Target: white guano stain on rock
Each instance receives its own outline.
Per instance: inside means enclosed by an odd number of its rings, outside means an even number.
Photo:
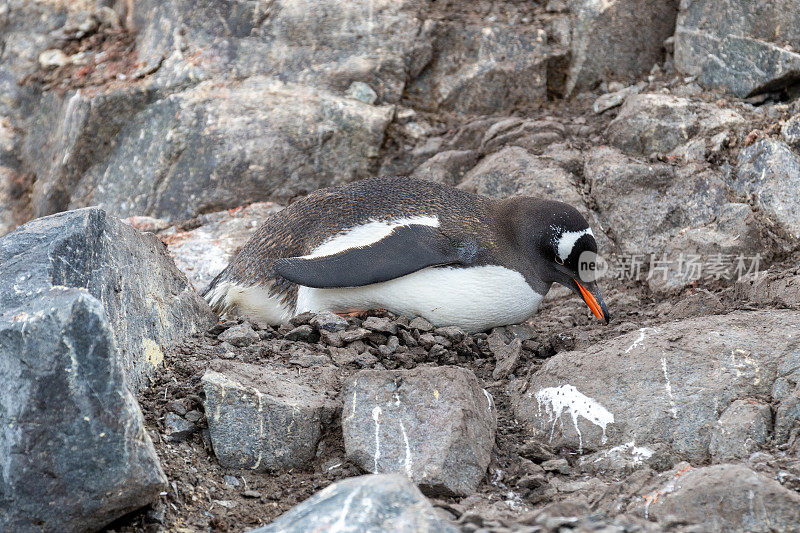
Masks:
[[[346,531],[347,527],[346,519],[349,513],[352,502],[355,497],[361,490],[360,486],[350,494],[346,499],[343,506],[342,511],[335,523],[331,525],[329,532],[334,533]]]
[[[665,388],[668,395],[670,406],[670,410],[672,418],[675,419],[677,418],[677,412],[676,403],[673,395],[671,383],[668,374],[667,367],[666,356],[662,355],[661,362],[662,369],[665,381]]]
[[[488,411],[491,412],[493,403],[492,398],[488,391],[485,389],[483,389],[483,393],[487,399],[488,405]]]
[[[374,472],[377,473],[378,471],[378,463],[380,456],[380,418],[382,414],[382,410],[379,406],[375,406],[372,411],[372,417],[375,423],[375,442],[374,465]]]
[[[643,327],[639,329],[639,337],[626,349],[624,353],[629,353],[633,350],[643,342],[646,336],[646,331],[651,329],[656,332],[656,328]]]
[[[540,413],[543,405],[552,424],[550,439],[552,441],[555,426],[564,411],[568,412],[572,419],[574,426],[579,438],[579,453],[582,453],[582,435],[578,425],[578,417],[581,416],[593,424],[601,427],[603,432],[602,443],[607,441],[606,431],[607,425],[614,422],[614,415],[599,403],[583,394],[572,385],[566,384],[559,387],[551,387],[542,389],[535,394]]]
[[[402,420],[399,421],[404,442],[405,446],[405,461],[404,466],[407,477],[412,478],[413,465],[412,454],[410,445],[405,427]]]
[[[635,444],[635,439],[629,442],[609,449],[605,451],[598,457],[594,461],[595,463],[600,461],[605,458],[610,457],[621,456],[628,453],[631,457],[635,466],[642,463],[653,455],[653,451],[645,447],[637,447]]]

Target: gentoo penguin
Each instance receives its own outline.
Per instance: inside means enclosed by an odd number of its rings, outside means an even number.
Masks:
[[[564,203],[527,197],[496,199],[473,194],[446,185],[403,177],[368,179],[316,191],[269,217],[202,294],[219,315],[235,307],[242,313],[277,325],[305,311],[343,312],[381,308],[403,315],[423,317],[436,326],[454,325],[471,332],[524,321],[533,314],[553,283],[560,283],[581,296],[597,318],[608,323],[609,314],[594,280],[583,281],[579,272],[579,258],[583,252],[597,253],[596,241],[586,220],[576,209]]]

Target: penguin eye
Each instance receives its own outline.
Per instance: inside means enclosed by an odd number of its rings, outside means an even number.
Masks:
[[[564,260],[559,257],[561,256],[556,255],[555,258],[555,262],[560,265],[564,265]]]

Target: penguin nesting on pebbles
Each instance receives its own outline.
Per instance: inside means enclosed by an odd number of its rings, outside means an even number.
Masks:
[[[477,195],[437,183],[402,177],[368,179],[313,192],[273,215],[263,223],[227,267],[210,284],[203,295],[219,315],[235,307],[242,313],[277,325],[303,312],[346,312],[382,308],[398,314],[423,317],[436,326],[454,325],[471,332],[524,321],[533,314],[553,283],[560,283],[581,296],[597,318],[608,323],[609,314],[594,280],[582,280],[578,262],[582,253],[597,254],[597,244],[588,223],[576,209],[564,203],[527,197],[496,199]]]

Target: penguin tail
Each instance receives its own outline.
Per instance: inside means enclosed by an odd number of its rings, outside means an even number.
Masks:
[[[223,315],[229,306],[227,297],[230,285],[227,280],[228,268],[226,268],[216,276],[200,294],[207,302],[211,308],[217,315]]]

